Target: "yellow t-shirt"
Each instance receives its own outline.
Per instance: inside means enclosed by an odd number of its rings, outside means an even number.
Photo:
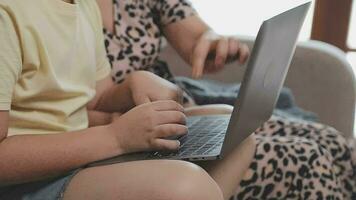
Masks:
[[[103,41],[101,20],[100,13],[95,0],[76,0],[74,5],[60,0],[0,0],[0,110],[10,110],[10,120],[9,135],[54,133],[84,129],[88,127],[86,104],[95,96],[95,85],[97,81],[108,76],[110,72],[110,66],[107,60]]]

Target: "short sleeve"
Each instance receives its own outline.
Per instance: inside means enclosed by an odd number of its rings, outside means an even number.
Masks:
[[[104,44],[103,27],[100,11],[98,6],[95,0],[86,0],[86,3],[88,3],[90,8],[89,12],[90,12],[89,16],[91,17],[90,21],[93,23],[93,27],[95,35],[96,49],[96,68],[97,66],[96,75],[96,81],[98,81],[108,77],[111,71],[111,66],[107,58],[106,52]]]
[[[0,110],[10,110],[13,92],[16,83],[21,73],[22,67],[22,62],[20,46],[18,35],[15,30],[15,25],[7,11],[0,7]]]
[[[177,22],[191,16],[196,15],[196,11],[188,0],[150,0],[151,2],[151,7],[152,11],[155,16],[156,19],[158,19],[158,22],[161,27],[168,25],[168,24]]]

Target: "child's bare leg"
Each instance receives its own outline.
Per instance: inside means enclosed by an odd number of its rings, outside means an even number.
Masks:
[[[234,195],[240,182],[245,175],[245,173],[248,169],[254,157],[255,150],[256,146],[256,142],[254,136],[255,135],[251,135],[232,152],[228,155],[224,156],[226,157],[221,160],[213,161],[208,161],[197,163],[199,165],[208,171],[208,172],[217,183],[220,187],[223,193],[224,199],[229,199],[233,195]]]
[[[253,135],[247,139],[229,155],[222,160],[217,161],[201,162],[198,164],[208,171],[211,177],[200,168],[186,162],[178,161],[139,161],[85,169],[76,176],[73,179],[65,193],[65,200],[76,199],[118,199],[122,200],[139,199],[172,199],[183,200],[196,199],[213,200],[226,199],[233,195],[242,179],[252,160],[255,150],[255,140]],[[232,110],[232,106],[222,105],[210,105],[208,106],[199,106],[190,110],[192,115],[221,114],[230,114]]]
[[[229,105],[223,104],[211,104],[213,105],[208,105],[194,106],[185,108],[185,112],[187,116],[193,116],[206,115],[210,115],[227,114],[231,114],[233,107]]]
[[[226,156],[223,160],[197,163],[207,170],[210,176],[202,169],[190,163],[179,161],[167,161],[163,160],[153,161],[138,161],[85,169],[75,176],[65,192],[64,200],[79,199],[114,199],[127,200],[144,199],[151,200],[167,199],[178,200],[211,200],[227,199],[233,195],[250,164],[253,158],[255,146],[254,140],[251,136],[230,154]]]
[[[135,200],[139,199],[152,200],[221,200],[223,199],[221,191],[219,187],[209,175],[200,167],[191,163],[180,161],[173,161],[159,160],[157,161],[144,161],[130,162],[85,169],[77,174],[70,183],[64,195],[64,200],[71,200],[84,199],[89,200],[94,199],[117,200]]]

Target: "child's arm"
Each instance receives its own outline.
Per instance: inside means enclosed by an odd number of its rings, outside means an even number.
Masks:
[[[200,77],[205,72],[215,72],[221,70],[226,62],[233,60],[238,59],[240,63],[244,63],[247,59],[249,55],[249,50],[247,45],[239,42],[237,38],[233,37],[228,37],[219,35],[214,32],[197,16],[192,16],[183,20],[166,25],[163,29],[165,35],[168,40],[187,63],[190,63],[193,69],[192,76],[196,78]]]
[[[56,176],[94,161],[117,155],[122,153],[112,135],[107,132],[108,126],[97,127],[68,133],[45,135],[33,135],[13,136],[7,137],[8,124],[8,112],[1,111],[0,116],[0,186],[16,183],[20,183]]]
[[[54,177],[87,164],[91,162],[127,153],[156,149],[157,150],[176,150],[180,144],[176,141],[161,139],[168,137],[186,133],[187,129],[185,125],[185,116],[183,113],[183,107],[173,101],[157,101],[159,102],[149,103],[136,107],[123,115],[115,119],[111,124],[104,126],[99,126],[78,131],[54,134],[32,135],[7,136],[8,112],[0,112],[0,186],[21,183],[43,179],[49,177]]]
[[[9,116],[13,94],[15,86],[22,71],[23,59],[21,44],[16,27],[14,24],[14,18],[10,16],[8,11],[4,10],[4,6],[0,6],[0,42],[1,46],[0,51],[0,110],[0,137],[0,185],[7,185],[13,183],[20,183],[58,175],[96,160],[98,160],[122,153],[116,141],[112,139],[114,134],[107,130],[109,126],[101,127],[97,127],[69,133],[34,135],[9,136],[8,132]]]

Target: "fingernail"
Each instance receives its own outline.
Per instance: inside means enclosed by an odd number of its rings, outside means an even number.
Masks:
[[[178,147],[180,147],[181,144],[179,140],[177,140]]]

